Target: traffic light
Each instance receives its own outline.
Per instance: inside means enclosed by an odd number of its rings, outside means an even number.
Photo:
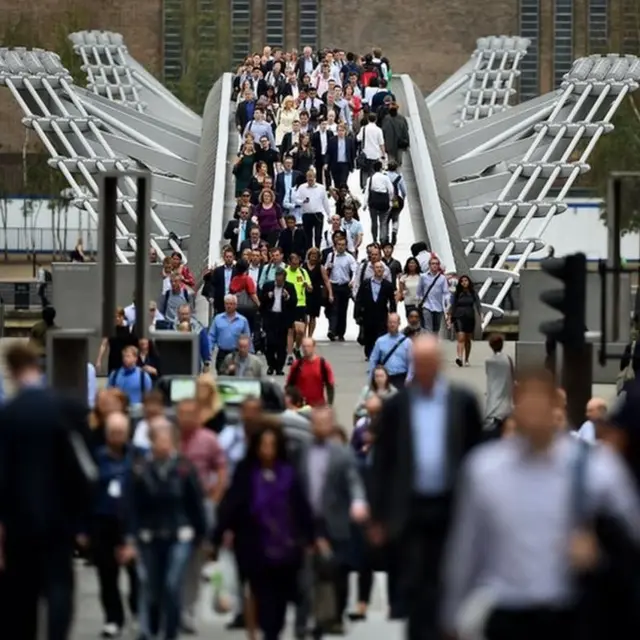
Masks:
[[[580,347],[585,344],[586,318],[586,256],[580,252],[563,258],[551,258],[541,261],[541,269],[564,284],[564,289],[555,289],[546,291],[540,294],[540,300],[554,309],[559,310],[563,317],[556,320],[547,321],[540,323],[540,331],[551,340],[569,347]]]

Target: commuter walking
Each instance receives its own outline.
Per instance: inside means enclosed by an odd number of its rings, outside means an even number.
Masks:
[[[387,371],[390,384],[397,389],[404,387],[406,379],[410,377],[412,362],[412,341],[400,331],[400,319],[398,314],[390,313],[387,320],[387,333],[376,340],[369,361],[369,375],[372,379],[377,367],[382,367]]]
[[[365,209],[369,208],[371,221],[371,231],[374,243],[380,241],[383,245],[389,241],[389,216],[392,200],[395,194],[393,185],[387,175],[382,171],[383,167],[382,162],[378,160],[373,163],[372,168],[372,172],[365,185],[364,193],[363,206]]]
[[[441,265],[438,258],[432,256],[429,261],[429,270],[425,273],[421,274],[416,296],[420,300],[419,307],[421,308],[423,317],[423,323],[426,330],[434,334],[439,334],[441,327],[443,317],[449,305],[450,294],[449,287],[447,280],[441,269]]]
[[[457,471],[464,455],[481,440],[482,422],[476,398],[469,391],[446,380],[442,373],[442,355],[437,337],[430,335],[418,337],[413,344],[413,379],[410,387],[399,391],[384,402],[377,425],[370,486],[371,520],[370,534],[372,543],[379,546],[390,543],[399,580],[406,585],[401,600],[406,603],[408,616],[407,640],[431,640],[439,637],[439,573],[453,502],[453,490]]]
[[[92,558],[96,566],[100,590],[100,599],[105,620],[101,634],[102,638],[116,638],[121,634],[125,623],[125,612],[119,584],[120,568],[118,561],[118,552],[124,543],[124,531],[122,526],[123,498],[125,483],[131,471],[136,453],[129,443],[129,419],[125,414],[117,412],[109,415],[106,420],[106,444],[98,449],[95,456],[99,471],[98,492],[95,499],[92,517],[86,532],[89,537],[86,542],[90,545]],[[136,619],[138,611],[138,581],[135,565],[133,561],[124,566],[129,580],[129,593],[128,604],[131,615]]]
[[[481,304],[472,282],[467,275],[463,275],[459,279],[447,313],[447,325],[453,328],[456,337],[457,347],[455,361],[458,367],[469,366],[469,361],[474,334],[476,330],[477,318],[482,318]]]
[[[196,470],[190,462],[175,450],[173,426],[164,418],[155,418],[150,426],[151,451],[149,456],[140,459],[133,467],[127,489],[125,518],[126,542],[119,554],[121,563],[127,564],[137,557],[140,586],[140,630],[142,638],[155,638],[162,630],[165,640],[177,640],[180,625],[181,595],[186,568],[193,552],[200,544],[206,532],[206,520],[201,489]]]
[[[360,170],[360,187],[363,192],[367,182],[374,171],[374,164],[378,161],[382,161],[386,154],[383,131],[376,123],[377,118],[375,113],[370,113],[367,117],[366,124],[361,128],[356,137],[357,142],[361,145],[357,163]]]
[[[67,640],[71,624],[74,582],[72,560],[78,523],[87,522],[90,514],[92,489],[97,478],[97,470],[84,443],[88,435],[85,407],[76,405],[43,386],[38,351],[22,343],[11,346],[5,353],[6,369],[17,392],[0,410],[0,563],[2,590],[0,625],[10,637],[22,640],[35,640],[38,636],[38,606],[41,599],[48,603],[47,636],[50,640]]]
[[[279,640],[283,631],[288,603],[296,601],[298,596],[298,575],[307,551],[315,542],[315,528],[311,510],[298,471],[289,461],[283,431],[278,428],[268,427],[250,435],[246,456],[236,468],[231,485],[220,507],[218,524],[213,539],[215,548],[219,548],[226,533],[233,533],[235,555],[242,575],[247,579],[257,608],[258,625],[264,640]]]
[[[493,354],[485,360],[486,384],[486,393],[484,427],[486,438],[501,437],[504,423],[511,414],[513,409],[513,400],[515,385],[515,371],[513,362],[510,356],[504,353],[504,339],[502,335],[493,334],[488,341]]]

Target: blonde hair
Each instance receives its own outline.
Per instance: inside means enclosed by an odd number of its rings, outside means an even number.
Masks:
[[[210,373],[204,373],[199,375],[196,381],[196,385],[202,385],[208,387],[210,394],[211,401],[210,410],[212,416],[217,414],[222,409],[224,404],[218,389],[216,381]]]

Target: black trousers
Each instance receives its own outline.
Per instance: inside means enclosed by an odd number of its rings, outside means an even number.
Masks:
[[[286,565],[272,567],[268,570],[263,570],[258,576],[252,577],[249,581],[252,594],[255,599],[257,607],[258,625],[262,633],[263,640],[279,640],[285,625],[287,606],[290,602],[295,602],[298,594],[298,574],[299,568],[296,564],[291,566]]]
[[[407,374],[407,372],[393,375],[389,375],[389,383],[398,389],[402,389],[405,385]]]
[[[233,352],[231,351],[223,350],[218,348],[216,355],[215,362],[215,367],[218,374],[220,375],[223,362],[227,355]]]
[[[331,185],[331,174],[328,168],[324,170],[325,165],[321,164],[316,164],[315,166],[317,178],[319,183],[323,184],[327,190]]]
[[[121,567],[116,558],[116,550],[122,543],[122,533],[119,519],[115,518],[101,518],[95,521],[91,538],[93,557],[97,571],[100,589],[100,599],[106,623],[113,623],[120,627],[124,626],[125,616],[122,598],[119,586],[119,579]],[[138,609],[138,580],[135,564],[131,563],[126,567],[129,583],[129,596],[128,601],[130,612],[135,615]]]
[[[556,638],[565,640],[575,640],[578,636],[577,617],[574,611],[567,609],[555,609],[543,607],[534,607],[526,609],[495,609],[488,619],[484,634],[485,640],[512,640],[516,638],[520,640],[538,640],[546,638]]]
[[[336,163],[330,166],[330,170],[334,185],[338,189],[343,186],[347,185],[350,171],[349,163]]]
[[[373,167],[376,161],[377,160],[366,159],[364,166],[360,171],[360,186],[362,191],[364,191],[367,182],[370,176],[374,174]]]
[[[376,340],[386,333],[386,316],[381,322],[378,318],[374,318],[368,321],[364,318],[363,327],[363,342],[365,357],[369,358],[370,355],[373,350]]]
[[[351,290],[348,284],[336,284],[332,283],[332,287],[334,299],[331,309],[331,314],[329,320],[329,328],[331,333],[340,338],[344,337],[347,327],[347,319],[348,307],[351,296]]]
[[[285,319],[282,313],[271,312],[266,315],[265,320],[266,345],[265,354],[268,368],[277,371],[283,370],[286,361],[287,351],[287,338],[290,325]]]
[[[450,496],[440,498],[413,498],[408,524],[397,542],[396,548],[404,550],[402,555],[398,554],[399,584],[399,600],[406,602],[408,619],[406,640],[437,640],[441,637],[439,621],[439,598],[441,594],[440,572],[452,502]]]
[[[323,226],[324,222],[324,214],[319,212],[317,213],[303,213],[302,218],[302,222],[303,228],[307,242],[307,250],[313,246],[319,248],[321,244]]]
[[[39,603],[42,598],[47,604],[46,637],[50,640],[68,640],[72,618],[74,582],[72,565],[74,544],[73,539],[35,538],[27,538],[18,531],[6,531],[5,548],[6,569],[0,576],[0,624],[11,638],[23,640],[34,640],[38,638]]]

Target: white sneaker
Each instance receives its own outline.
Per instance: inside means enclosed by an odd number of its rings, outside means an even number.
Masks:
[[[121,632],[120,627],[114,623],[106,623],[103,627],[101,634],[101,638],[115,638],[119,636]]]

